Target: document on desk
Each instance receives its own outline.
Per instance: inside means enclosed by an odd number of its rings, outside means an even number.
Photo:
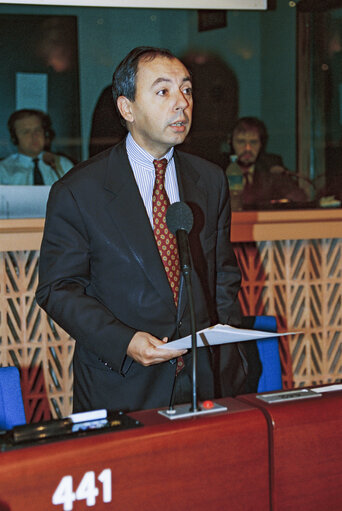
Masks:
[[[200,347],[216,345],[254,340],[261,340],[269,338],[279,337],[289,335],[294,335],[301,332],[284,332],[278,333],[238,328],[227,325],[218,324],[214,326],[207,328],[197,332],[197,346]],[[160,346],[161,349],[191,349],[191,335],[190,335]]]

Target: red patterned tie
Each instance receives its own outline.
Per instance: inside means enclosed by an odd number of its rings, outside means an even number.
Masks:
[[[159,251],[173,294],[175,303],[177,306],[180,280],[179,258],[176,238],[168,229],[165,218],[166,212],[169,205],[169,200],[165,188],[165,176],[167,164],[167,159],[153,161],[155,169],[155,181],[152,199],[154,234]]]
[[[152,199],[153,215],[154,234],[159,251],[173,294],[175,304],[177,307],[180,281],[180,272],[179,257],[176,237],[170,232],[167,226],[165,217],[167,209],[169,205],[169,199],[165,187],[165,175],[168,162],[165,158],[161,160],[154,160],[155,174],[155,180]],[[176,375],[184,368],[184,358],[181,356],[177,358],[177,364]]]

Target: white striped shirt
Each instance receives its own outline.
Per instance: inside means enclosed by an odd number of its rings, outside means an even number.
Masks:
[[[152,198],[155,179],[155,170],[153,162],[155,158],[137,144],[129,132],[126,139],[126,148],[131,167],[149,218],[152,228],[153,226]],[[174,160],[173,153],[174,149],[173,147],[162,157],[167,159],[168,163],[165,176],[165,187],[171,204],[179,200],[179,191]]]

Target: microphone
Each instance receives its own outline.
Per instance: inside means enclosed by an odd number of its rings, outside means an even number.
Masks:
[[[201,414],[212,413],[220,411],[226,411],[227,407],[209,401],[201,407],[198,403],[197,394],[197,333],[194,300],[191,278],[191,257],[188,236],[193,226],[193,215],[191,209],[186,203],[179,201],[169,206],[166,215],[166,223],[169,230],[176,236],[179,254],[180,266],[184,280],[187,293],[190,316],[191,336],[192,374],[192,396],[190,408],[187,408],[189,404],[177,404],[174,408],[173,403],[175,384],[175,380],[171,395],[170,404],[168,410],[160,410],[158,413],[169,419],[183,418]]]
[[[193,215],[191,209],[186,203],[180,201],[172,204],[169,207],[166,214],[166,223],[170,231],[176,236],[177,240],[180,264],[180,268],[185,277],[191,274],[191,260],[188,239],[188,235],[192,228],[193,224]]]
[[[196,330],[196,325],[194,304],[191,279],[191,259],[188,238],[188,234],[191,230],[193,225],[193,215],[191,210],[186,203],[179,201],[169,206],[166,215],[166,223],[170,231],[176,236],[178,248],[180,264],[180,268],[184,276],[188,298],[190,314],[191,326],[192,354],[192,403],[190,411],[194,413],[199,411],[197,396],[197,353]]]

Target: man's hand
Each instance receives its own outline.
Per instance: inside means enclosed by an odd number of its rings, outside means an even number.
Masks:
[[[134,359],[137,362],[144,366],[148,366],[167,361],[171,359],[176,358],[187,353],[187,350],[164,350],[158,349],[158,346],[162,345],[167,342],[167,337],[160,340],[145,332],[136,332],[129,344],[127,350],[127,355]]]

